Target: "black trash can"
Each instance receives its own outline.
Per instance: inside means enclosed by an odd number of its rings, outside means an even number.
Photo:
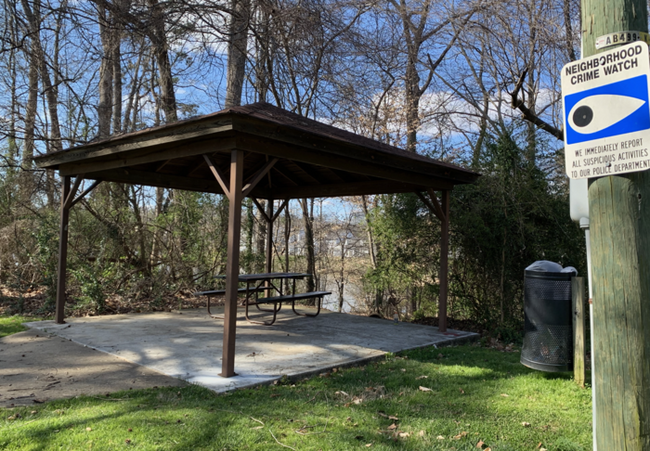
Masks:
[[[524,293],[525,333],[520,362],[530,368],[543,371],[552,372],[573,371],[573,342],[571,280],[573,273],[545,272],[526,270]]]

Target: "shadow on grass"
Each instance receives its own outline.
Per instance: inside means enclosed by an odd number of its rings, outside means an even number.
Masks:
[[[22,449],[39,450],[58,449],[62,446],[68,449],[86,449],[90,444],[93,449],[114,449],[129,445],[137,445],[146,449],[205,449],[224,441],[224,446],[237,448],[237,444],[225,438],[234,436],[226,433],[243,415],[235,410],[228,412],[217,409],[222,403],[218,396],[198,386],[179,388],[168,388],[118,392],[108,397],[81,397],[76,399],[53,401],[45,405],[7,410],[2,413],[20,414],[19,418],[7,423],[4,434],[0,434],[0,449]],[[31,414],[32,409],[38,409],[38,413]]]
[[[519,355],[470,346],[452,348],[427,348],[405,352],[361,367],[345,369],[293,384],[260,387],[217,395],[197,386],[116,393],[109,398],[87,398],[49,403],[43,410],[44,417],[32,425],[12,423],[0,448],[21,442],[34,445],[29,449],[86,449],[92,439],[94,449],[111,449],[124,446],[128,438],[142,449],[198,450],[203,449],[314,449],[343,450],[364,448],[369,444],[376,450],[476,450],[480,440],[494,451],[539,449],[538,445],[558,451],[590,450],[590,394],[572,384],[568,374],[542,374],[519,365]],[[23,423],[31,421],[26,408]],[[60,416],[55,415],[57,408],[66,412]]]

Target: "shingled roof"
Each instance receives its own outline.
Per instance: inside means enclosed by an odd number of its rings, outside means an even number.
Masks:
[[[225,177],[229,176],[231,150],[245,150],[244,181],[251,180],[272,159],[278,158],[272,168],[248,195],[252,197],[280,199],[339,196],[453,189],[454,185],[474,182],[480,175],[455,165],[419,155],[328,125],[309,119],[265,103],[230,108],[207,115],[109,138],[37,157],[35,161],[38,167],[59,170],[62,175],[82,175],[87,179],[129,183],[214,193],[224,193],[202,155],[208,155]]]

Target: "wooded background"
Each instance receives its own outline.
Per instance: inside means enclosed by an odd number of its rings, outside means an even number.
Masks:
[[[24,309],[21,293],[45,288],[39,311],[46,313],[54,306],[60,180],[55,173],[34,169],[32,157],[95,140],[259,100],[411,151],[468,167],[484,174],[475,185],[457,187],[451,196],[450,317],[469,320],[503,333],[523,328],[523,268],[541,258],[573,266],[586,275],[584,236],[569,217],[568,180],[564,173],[559,79],[561,66],[579,56],[579,0],[240,0],[220,1],[174,0],[2,1],[0,64],[0,282],[8,291],[1,305],[14,312]],[[164,308],[181,296],[212,285],[212,276],[224,271],[227,200],[219,196],[104,182],[71,211],[69,306],[71,314],[118,312],[118,306],[136,302],[151,309]],[[316,287],[334,289],[337,309],[353,298],[355,310],[419,318],[436,315],[440,224],[414,194],[399,194],[339,200],[307,199],[292,202],[275,229],[275,269],[313,272]],[[245,200],[242,271],[263,271],[265,225],[251,200]]]

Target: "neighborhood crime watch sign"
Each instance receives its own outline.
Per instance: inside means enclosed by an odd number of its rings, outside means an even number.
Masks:
[[[650,169],[650,109],[649,92],[650,58],[647,43],[636,42],[600,54],[567,64],[562,70],[561,82],[564,112],[564,128],[566,171],[571,179],[580,179],[635,172]]]

